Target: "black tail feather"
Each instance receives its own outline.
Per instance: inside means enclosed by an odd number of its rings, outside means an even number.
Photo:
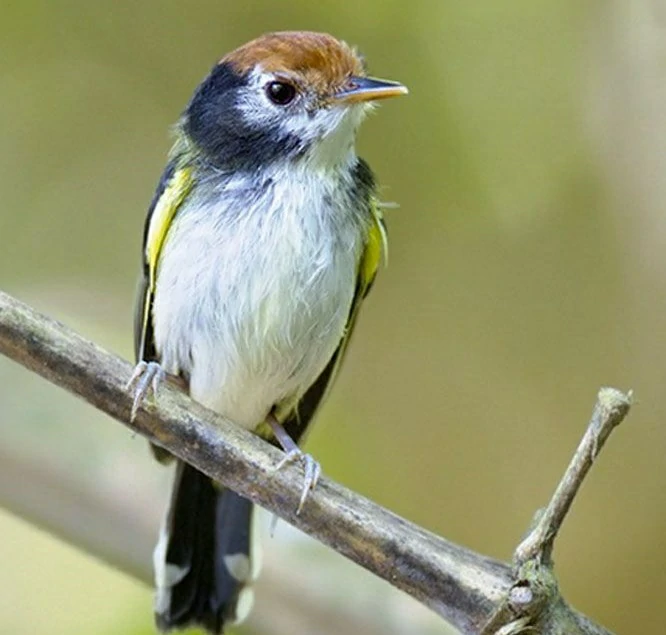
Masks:
[[[220,488],[206,476],[184,463],[178,462],[171,504],[161,539],[156,549],[155,560],[157,592],[155,612],[157,626],[162,632],[197,624],[215,635],[222,633],[226,623],[234,623],[243,617],[238,611],[241,592],[252,582],[251,540],[252,504],[232,491]]]

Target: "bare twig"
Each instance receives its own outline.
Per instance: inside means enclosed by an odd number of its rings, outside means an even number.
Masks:
[[[517,583],[511,567],[444,540],[403,519],[324,477],[298,516],[296,512],[302,478],[296,467],[274,471],[281,455],[274,447],[197,404],[171,385],[161,386],[158,405],[140,410],[134,422],[129,423],[131,400],[124,387],[131,373],[131,365],[81,337],[54,320],[41,315],[6,294],[0,293],[0,352],[56,384],[72,392],[225,485],[281,517],[416,598],[455,625],[463,634],[528,632],[523,626],[536,623],[529,610],[529,620],[518,614],[514,619],[496,619],[508,604],[514,614],[522,607],[538,607],[542,614],[554,615],[557,607],[563,608],[558,622],[541,620],[549,625],[538,633],[597,634],[608,633],[565,605],[556,591],[548,595],[535,593],[536,585],[524,593],[516,592],[525,570],[519,570]],[[487,630],[489,623],[498,625],[491,631]],[[600,447],[599,435],[594,450]],[[566,623],[566,631],[558,627]]]
[[[613,388],[601,388],[590,422],[578,447],[546,508],[540,512],[533,528],[514,552],[515,577],[511,589],[482,630],[482,635],[516,635],[520,633],[575,633],[582,631],[578,619],[562,599],[553,573],[551,556],[554,541],[581,485],[613,429],[626,417],[631,406],[632,393],[625,394]],[[608,631],[589,623],[582,632],[600,635]]]
[[[597,401],[588,427],[563,477],[557,487],[548,505],[541,513],[534,527],[516,549],[514,559],[517,565],[521,565],[531,559],[538,557],[542,563],[549,564],[554,540],[578,491],[598,454],[612,431],[627,415],[631,406],[632,393],[625,394],[613,388],[602,388],[599,392]]]

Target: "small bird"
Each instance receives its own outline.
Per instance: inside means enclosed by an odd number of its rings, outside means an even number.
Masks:
[[[175,141],[145,222],[142,275],[135,317],[136,368],[129,385],[134,395],[133,415],[151,390],[154,394],[166,373],[179,377],[193,399],[286,451],[283,463],[299,461],[305,471],[299,511],[320,475],[319,464],[297,447],[338,371],[362,302],[369,291],[386,248],[386,235],[372,171],[355,153],[355,134],[374,101],[407,93],[403,84],[368,78],[362,58],[345,43],[320,32],[278,32],[264,35],[223,56],[196,90],[175,129]],[[246,617],[252,603],[251,585],[257,574],[257,563],[251,552],[252,504],[184,463],[178,461],[171,503],[154,555],[156,588],[155,613],[157,626],[162,632],[197,624],[215,635]],[[164,449],[153,446],[154,455],[163,462],[172,457]]]

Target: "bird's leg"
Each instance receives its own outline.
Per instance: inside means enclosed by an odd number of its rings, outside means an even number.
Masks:
[[[299,514],[305,502],[310,491],[314,489],[319,479],[321,472],[320,464],[310,455],[303,452],[289,435],[272,413],[267,416],[267,422],[280,445],[286,454],[274,469],[280,470],[284,465],[294,462],[300,462],[303,467],[304,473],[304,479],[299,504],[295,513]]]
[[[126,386],[126,390],[131,391],[133,398],[130,421],[133,421],[141,404],[151,391],[154,399],[156,399],[157,391],[160,384],[166,377],[166,373],[162,367],[156,362],[140,361],[136,366],[131,377]]]

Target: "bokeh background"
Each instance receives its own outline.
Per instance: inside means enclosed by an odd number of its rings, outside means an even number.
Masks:
[[[343,374],[308,443],[327,474],[415,522],[486,554],[507,560],[538,507],[546,502],[579,439],[601,384],[636,390],[637,406],[606,448],[581,492],[555,548],[556,565],[563,593],[575,606],[618,633],[662,633],[666,558],[666,178],[666,12],[657,0],[595,2],[526,0],[359,0],[355,2],[145,0],[139,3],[27,0],[0,5],[0,286],[129,359],[132,353],[131,316],[144,215],[170,146],[167,132],[200,79],[223,53],[266,30],[294,29],[326,30],[362,47],[374,74],[405,82],[412,94],[387,104],[363,127],[358,147],[381,178],[383,198],[401,205],[388,213],[391,256],[364,311]],[[141,438],[11,363],[0,358],[1,452],[15,500],[30,497],[29,484],[44,474],[60,474],[65,485],[141,522],[127,543],[148,553],[166,495],[167,473],[152,462]],[[151,591],[145,585],[7,512],[0,512],[0,633],[151,634]],[[314,588],[328,605],[325,626],[332,632],[372,633],[381,614],[386,632],[447,632],[441,623],[420,616],[416,605],[363,577],[357,567],[282,528],[264,549],[285,574],[260,588],[256,614],[244,633],[324,633],[324,623],[307,619]],[[33,505],[68,514],[84,530],[94,521],[55,487]],[[354,608],[355,628],[341,618],[366,585],[374,597]],[[290,607],[295,621],[276,628]]]

